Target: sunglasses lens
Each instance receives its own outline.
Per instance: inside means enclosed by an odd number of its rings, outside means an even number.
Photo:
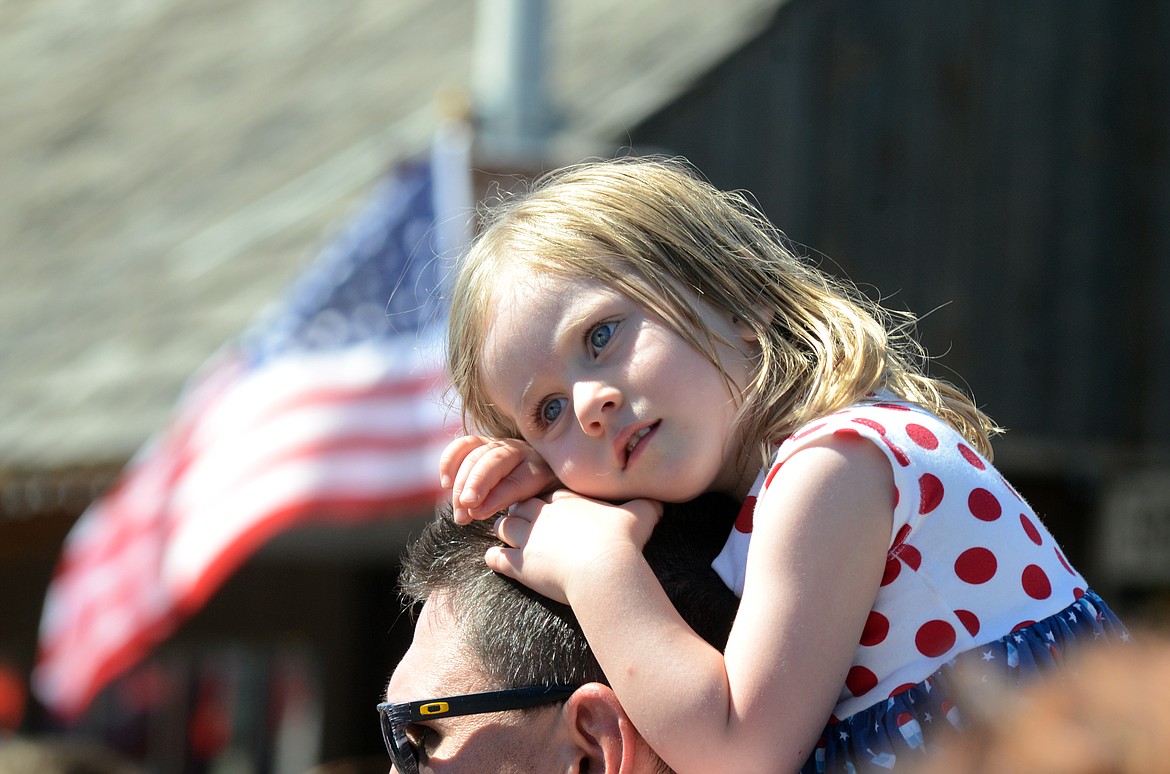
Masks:
[[[381,723],[384,741],[393,765],[398,774],[418,774],[417,761],[413,747],[405,733],[405,728],[397,727],[384,711],[381,716]]]
[[[392,762],[400,774],[419,774],[414,748],[406,736],[404,730],[395,728],[391,738],[393,742],[391,753]]]

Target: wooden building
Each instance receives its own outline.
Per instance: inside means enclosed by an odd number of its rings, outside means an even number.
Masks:
[[[1170,579],[1170,365],[1170,169],[1170,55],[1170,9],[1159,2],[930,0],[687,0],[551,3],[548,86],[559,132],[555,161],[632,148],[685,155],[719,187],[748,189],[790,237],[890,305],[915,312],[936,373],[965,385],[1008,433],[996,443],[997,461],[1091,578],[1139,611],[1163,615]],[[424,147],[435,122],[435,94],[467,85],[474,3],[355,1],[333,6],[191,0],[131,5],[92,17],[65,13],[59,0],[21,0],[2,12],[14,21],[0,35],[0,84],[16,119],[0,122],[0,192],[12,205],[0,222],[0,523],[0,665],[28,674],[44,588],[67,528],[168,415],[185,378],[282,290],[387,165]],[[300,529],[266,545],[160,652],[160,664],[197,693],[196,671],[228,670],[240,680],[274,680],[274,665],[292,663],[319,704],[316,758],[381,754],[372,704],[410,634],[393,590],[396,554],[426,514],[396,514],[385,525],[361,530]],[[183,745],[184,716],[134,745]],[[20,722],[31,733],[51,725],[31,701]]]

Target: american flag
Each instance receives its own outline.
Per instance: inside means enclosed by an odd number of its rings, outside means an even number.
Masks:
[[[79,717],[103,686],[145,656],[209,598],[231,572],[268,538],[296,523],[314,519],[337,521],[387,518],[426,511],[438,502],[438,454],[454,433],[455,413],[442,403],[446,382],[441,357],[445,318],[440,290],[450,255],[436,222],[435,189],[453,188],[435,176],[436,163],[429,159],[402,163],[384,181],[345,230],[332,240],[280,303],[190,379],[168,425],[136,455],[110,490],[89,507],[68,535],[45,601],[33,688],[42,703],[64,719]]]

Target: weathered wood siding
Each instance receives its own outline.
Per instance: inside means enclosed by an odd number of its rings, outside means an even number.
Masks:
[[[935,374],[964,382],[1013,438],[1039,440],[1041,448],[1072,450],[1103,445],[1146,456],[1170,444],[1170,176],[1167,165],[1170,100],[1170,3],[1148,0],[944,2],[933,0],[792,0],[760,37],[717,69],[689,94],[631,132],[635,149],[661,148],[689,157],[717,186],[749,189],[788,236],[826,255],[859,285],[923,316],[921,338],[939,359]]]

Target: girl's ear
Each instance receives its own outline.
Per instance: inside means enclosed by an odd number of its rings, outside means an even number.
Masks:
[[[732,315],[732,324],[736,331],[741,341],[751,345],[758,345],[760,337],[756,330],[738,315]],[[768,327],[771,323],[774,312],[764,307],[758,307],[754,310],[762,328]]]

